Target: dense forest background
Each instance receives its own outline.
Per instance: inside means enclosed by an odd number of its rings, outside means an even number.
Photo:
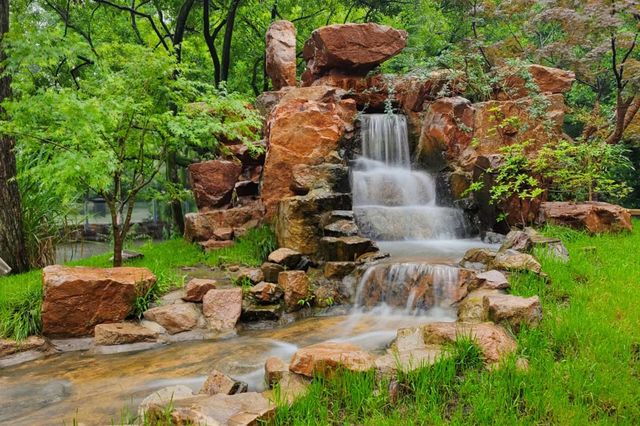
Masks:
[[[313,30],[323,25],[352,22],[378,22],[408,31],[410,43],[403,53],[383,65],[384,73],[426,75],[435,69],[447,69],[465,81],[465,96],[475,102],[490,98],[496,68],[532,62],[574,71],[578,80],[566,99],[571,109],[566,118],[565,130],[570,139],[587,142],[596,140],[616,147],[610,158],[624,158],[607,166],[630,189],[615,201],[630,207],[640,205],[640,184],[635,170],[640,166],[640,94],[639,2],[634,0],[333,0],[322,1],[258,0],[14,0],[2,3],[11,9],[10,26],[2,41],[4,74],[13,92],[3,94],[4,117],[0,130],[15,142],[20,203],[31,264],[43,263],[42,241],[50,236],[68,214],[74,202],[90,194],[103,197],[120,228],[114,230],[115,239],[126,236],[135,200],[155,198],[168,202],[177,234],[183,229],[181,202],[186,196],[184,170],[188,163],[214,157],[224,148],[220,142],[230,138],[241,138],[251,147],[259,139],[260,117],[248,106],[257,95],[271,88],[264,67],[265,32],[273,20],[290,19],[297,28],[298,73],[303,73],[302,46]]]

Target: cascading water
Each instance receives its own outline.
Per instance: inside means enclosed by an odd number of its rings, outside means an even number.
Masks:
[[[464,215],[459,210],[436,205],[436,187],[434,178],[426,172],[411,170],[406,116],[390,114],[368,114],[361,117],[362,156],[356,160],[352,172],[352,183],[353,201],[355,217],[362,232],[371,238],[380,241],[419,240],[449,240],[461,236],[465,229]]]
[[[465,221],[461,211],[437,205],[435,179],[425,171],[412,170],[411,165],[406,116],[393,114],[368,114],[361,117],[362,156],[355,161],[352,170],[352,187],[355,218],[362,233],[377,241],[383,249],[392,251],[392,261],[372,266],[363,275],[356,290],[355,311],[361,313],[363,309],[388,310],[405,315],[434,315],[441,319],[455,319],[455,312],[451,307],[458,298],[458,267],[438,264],[441,247],[455,246],[465,231]],[[415,247],[432,247],[438,255],[427,254]]]

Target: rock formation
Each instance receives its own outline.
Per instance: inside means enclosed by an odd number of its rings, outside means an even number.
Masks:
[[[272,82],[273,90],[279,90],[285,86],[296,86],[296,30],[294,26],[290,21],[280,20],[272,23],[266,33],[266,70]]]
[[[407,32],[389,27],[373,23],[366,24],[353,24],[333,25],[322,27],[314,31],[304,47],[303,56],[307,63],[307,67],[303,80],[310,81],[323,75],[334,68],[354,75],[364,75],[368,72],[388,59],[398,54],[406,46]]]

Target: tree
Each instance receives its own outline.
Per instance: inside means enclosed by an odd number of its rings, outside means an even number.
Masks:
[[[49,160],[30,172],[49,182],[49,189],[67,200],[89,191],[104,198],[110,212],[114,247],[113,265],[122,265],[122,249],[131,226],[134,207],[138,197],[155,182],[166,165],[167,153],[182,145],[197,146],[212,153],[217,153],[218,137],[239,138],[258,123],[255,114],[245,108],[241,100],[217,94],[211,86],[196,84],[183,77],[185,71],[180,69],[174,56],[157,52],[139,45],[109,43],[94,46],[95,56],[90,57],[92,65],[86,67],[76,82],[65,87],[56,86],[32,90],[33,83],[26,72],[21,74],[20,96],[6,105],[14,120],[2,122],[2,128],[20,139],[20,156],[46,155]],[[12,71],[18,73],[26,64],[18,57],[10,63]],[[21,46],[16,42],[15,51],[21,51]],[[212,109],[220,114],[211,114]]]
[[[28,269],[28,259],[25,244],[19,188],[16,179],[16,160],[14,151],[15,139],[10,135],[0,132],[0,257],[17,273]],[[9,0],[0,0],[0,63],[4,62],[6,55],[4,48],[4,36],[9,30]],[[6,113],[1,103],[10,98],[11,94],[11,77],[4,74],[4,70],[0,68],[0,117],[5,118]]]

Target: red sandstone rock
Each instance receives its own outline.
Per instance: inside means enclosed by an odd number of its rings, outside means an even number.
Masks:
[[[30,336],[25,339],[20,341],[9,339],[0,339],[0,358],[1,358],[20,352],[29,351],[33,350],[43,352],[50,348],[50,342],[41,336]]]
[[[190,183],[198,208],[202,210],[222,207],[230,202],[233,190],[236,182],[242,171],[242,165],[233,161],[213,160],[189,165],[188,170]]]
[[[144,312],[144,318],[148,320],[156,322],[166,329],[169,334],[173,334],[194,329],[198,326],[202,316],[200,310],[192,303],[176,303],[174,304],[159,306],[148,310]]]
[[[267,124],[268,138],[268,150],[265,162],[261,194],[269,219],[274,215],[278,202],[283,198],[295,195],[291,188],[293,181],[293,166],[300,164],[312,165],[324,163],[337,148],[345,133],[353,131],[353,123],[356,112],[355,102],[351,100],[341,100],[344,93],[338,89],[324,86],[290,89],[271,113]]]
[[[487,319],[496,323],[502,323],[510,325],[517,332],[523,324],[532,327],[538,325],[542,318],[542,309],[538,296],[527,298],[503,294],[494,294],[490,295],[485,295],[483,299],[483,305],[485,313]]]
[[[155,341],[157,337],[157,333],[144,326],[128,322],[122,322],[124,323],[97,324],[94,330],[94,340],[96,345],[112,345],[127,344],[141,342]]]
[[[284,293],[285,309],[289,312],[295,311],[301,309],[302,305],[299,303],[309,296],[310,292],[309,285],[309,279],[304,271],[284,271],[279,274],[278,285],[283,289]]]
[[[625,230],[630,232],[632,229],[631,216],[627,210],[619,206],[601,202],[588,202],[582,203],[560,202],[546,202],[541,204],[540,214],[538,220],[539,223],[549,223],[567,226],[579,229],[584,229],[592,233],[617,232]]]
[[[322,27],[314,31],[304,47],[303,56],[307,63],[307,74],[316,77],[323,75],[332,69],[338,69],[353,74],[363,75],[385,61],[398,54],[406,45],[407,35],[406,31],[394,29],[390,27],[373,23],[353,24],[333,25]]]
[[[345,368],[352,371],[366,371],[375,368],[375,360],[373,356],[359,347],[351,344],[327,342],[313,345],[300,349],[294,354],[289,367],[290,371],[312,378],[316,374],[327,374],[339,368]]]
[[[156,282],[156,278],[148,269],[128,267],[105,269],[54,265],[43,269],[44,290],[44,299],[42,309],[43,335],[54,337],[74,337],[91,335],[96,324],[122,322],[131,311],[134,300]]]
[[[302,258],[302,254],[295,250],[290,249],[285,247],[282,247],[270,253],[268,257],[268,261],[274,263],[282,265],[288,268],[295,268],[300,262]]]
[[[247,390],[247,384],[243,382],[235,380],[232,378],[217,370],[213,370],[209,375],[204,383],[200,393],[211,395],[220,394],[231,395],[246,392]]]
[[[259,200],[248,204],[228,209],[212,210],[196,213],[187,213],[185,216],[185,240],[192,242],[205,241],[213,239],[218,240],[215,236],[220,228],[233,228],[236,235],[236,228],[252,229],[261,223],[264,212],[264,208]]]
[[[278,90],[286,86],[296,86],[296,30],[294,26],[291,22],[284,20],[280,20],[272,23],[266,33],[266,69],[267,73],[271,79],[274,90]]]
[[[283,297],[283,292],[281,288],[277,285],[273,283],[265,282],[261,282],[249,289],[249,293],[253,298],[256,302],[264,304],[275,303],[279,301]]]
[[[217,285],[217,281],[209,279],[203,279],[195,278],[190,280],[187,284],[185,288],[185,295],[182,299],[188,302],[201,302],[205,294],[210,290],[215,289]]]
[[[281,380],[285,376],[289,373],[288,365],[281,359],[277,357],[269,357],[265,362],[265,377],[267,384],[270,388]]]
[[[432,345],[440,345],[455,341],[459,338],[470,337],[478,344],[483,353],[486,362],[493,363],[500,361],[503,357],[515,351],[517,347],[515,340],[501,327],[492,323],[471,324],[465,323],[427,323],[418,327],[402,329],[398,330],[397,338],[393,346],[400,352],[423,349]]]
[[[460,155],[470,144],[473,137],[474,115],[474,109],[470,101],[461,97],[441,98],[429,104],[427,108],[419,141],[419,155],[422,159],[437,158],[439,152],[445,151],[449,160],[456,160]]]
[[[231,288],[210,290],[203,298],[203,311],[209,323],[210,328],[217,331],[224,331],[233,330],[241,314],[242,302],[242,289],[238,287],[236,288]]]

